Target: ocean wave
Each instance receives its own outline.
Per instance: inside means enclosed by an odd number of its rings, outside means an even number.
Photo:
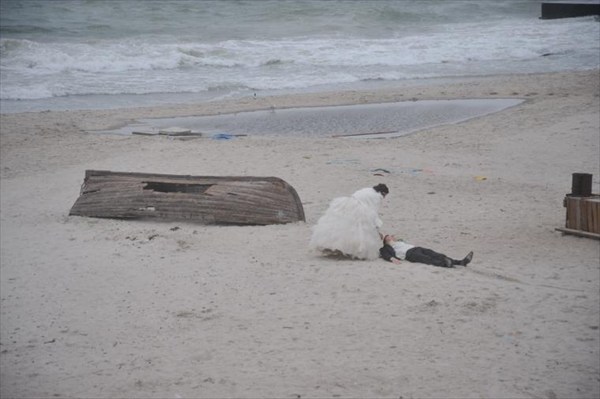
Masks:
[[[56,87],[52,87],[52,84],[41,82],[37,83],[31,83],[27,85],[20,86],[0,84],[0,99],[5,100],[34,100],[64,96],[66,96],[70,94],[66,88],[61,89]]]
[[[232,33],[225,37],[194,35],[170,20],[168,33],[135,34],[110,38],[97,32],[110,30],[110,21],[95,20],[85,27],[88,37],[32,35],[26,38],[16,30],[0,39],[0,71],[2,79],[0,100],[35,99],[75,95],[163,93],[216,91],[299,89],[325,84],[394,80],[424,77],[558,70],[598,66],[600,25],[593,17],[546,21],[537,19],[501,18],[476,22],[462,18],[457,10],[466,7],[466,2],[442,2],[452,16],[449,23],[439,20],[441,9],[427,10],[427,3],[399,8],[392,2],[386,2],[387,9],[378,2],[360,2],[362,9],[348,16],[338,11],[326,21],[318,17],[329,4],[318,1],[310,4],[285,3],[286,13],[299,7],[312,23],[323,23],[311,34],[302,29],[302,35],[291,34],[267,36],[260,25],[264,19],[274,25],[281,10],[271,10],[269,15],[256,15],[256,26],[231,25]],[[404,21],[402,29],[391,29],[394,23],[384,22],[385,17],[393,22]],[[346,22],[354,27],[351,33],[343,35]],[[279,21],[280,29],[285,30],[285,23]],[[382,26],[372,27],[375,19]],[[218,3],[217,8],[231,5]]]
[[[132,38],[125,40],[102,40],[79,42],[42,43],[23,39],[0,39],[0,47],[3,68],[25,74],[56,74],[73,70],[92,73],[100,73],[157,70],[175,70],[181,68],[223,67],[228,68],[272,66],[292,63],[309,66],[353,67],[375,65],[386,65],[390,67],[447,62],[464,62],[474,60],[503,60],[533,58],[546,53],[588,47],[592,50],[598,50],[597,40],[582,43],[580,37],[597,37],[599,31],[597,22],[589,23],[582,22],[575,27],[572,23],[542,23],[535,21],[529,27],[500,22],[491,27],[482,22],[439,27],[437,32],[432,32],[388,38],[371,39],[367,38],[311,37],[291,39],[257,40],[230,40],[212,43],[199,42],[183,43],[160,43],[142,38]],[[472,35],[480,31],[486,31],[481,35]]]
[[[53,29],[32,25],[21,24],[21,25],[4,26],[0,26],[0,35],[3,36],[18,35],[25,34],[32,35],[47,34],[54,33]]]

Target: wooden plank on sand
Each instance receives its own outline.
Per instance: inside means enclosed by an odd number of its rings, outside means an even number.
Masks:
[[[578,236],[600,240],[600,234],[599,234],[577,230],[565,228],[555,228],[555,230],[562,232],[565,234],[575,235]]]

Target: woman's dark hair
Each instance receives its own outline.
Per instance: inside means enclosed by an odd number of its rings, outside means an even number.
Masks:
[[[384,197],[389,193],[389,189],[388,188],[385,184],[381,184],[381,183],[377,185],[372,188],[377,192],[381,193]]]

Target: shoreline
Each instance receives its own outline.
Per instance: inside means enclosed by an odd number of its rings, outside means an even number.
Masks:
[[[145,108],[170,108],[209,103],[228,103],[254,97],[253,94],[257,94],[259,98],[266,98],[270,99],[286,97],[309,96],[317,96],[323,93],[364,92],[399,91],[416,87],[438,86],[459,84],[478,81],[519,76],[552,75],[575,73],[589,73],[598,69],[589,69],[573,70],[504,74],[449,76],[438,76],[386,81],[375,80],[332,84],[325,84],[299,89],[290,89],[268,90],[254,92],[249,89],[243,93],[210,96],[210,93],[179,93],[129,94],[105,95],[87,95],[75,96],[73,104],[86,104],[92,99],[98,97],[106,97],[105,102],[112,98],[118,101],[110,101],[111,107],[104,107],[97,105],[79,105],[80,108],[62,109],[55,105],[54,108],[38,106],[40,109],[3,112],[0,106],[0,115],[46,112],[92,111]],[[58,97],[50,99],[23,100],[23,102],[49,101],[68,102],[70,97]],[[164,98],[153,104],[143,97],[153,97]],[[141,106],[133,106],[127,103],[140,99]],[[18,102],[22,100],[7,100],[5,107],[12,108],[11,102]],[[177,101],[177,96],[189,98],[185,100]]]
[[[0,114],[1,218],[0,397],[343,397],[571,397],[592,398],[600,396],[600,249],[596,240],[562,235],[553,229],[564,226],[563,198],[571,189],[571,173],[593,173],[593,193],[600,192],[600,79],[597,71],[497,76],[382,90],[330,92],[253,98],[165,107]],[[280,177],[295,188],[303,204],[307,223],[265,226],[207,226],[178,221],[128,221],[68,216],[88,169],[171,174]],[[343,140],[335,138],[241,137],[223,141],[207,138],[185,141],[156,137],[91,134],[86,131],[108,129],[136,119],[206,115],[299,107],[382,103],[418,99],[522,98],[520,105],[458,123],[432,127],[401,138],[377,140]],[[307,251],[311,229],[332,199],[381,182],[391,189],[380,210],[384,232],[459,258],[473,249],[475,257],[469,267],[450,270],[404,262],[398,266],[384,261],[351,261],[321,257]]]
[[[526,84],[530,77],[536,79],[560,80],[565,76],[577,76],[578,80],[597,79],[599,69],[589,71],[573,71],[530,74],[454,77],[419,79],[404,82],[400,87],[376,90],[354,90],[313,92],[270,96],[254,98],[249,96],[231,99],[187,104],[188,103],[146,107],[132,107],[113,109],[42,111],[0,114],[5,125],[21,115],[38,115],[55,116],[58,120],[63,115],[69,115],[81,119],[81,130],[110,130],[125,126],[128,122],[136,119],[193,116],[207,116],[277,109],[281,109],[368,104],[380,104],[403,101],[493,98],[521,98],[527,101],[540,94],[535,92],[523,93],[519,92],[519,87]],[[505,88],[502,92],[496,90],[498,86]],[[560,87],[560,83],[553,82],[552,86]],[[512,91],[509,85],[514,85]],[[108,121],[99,121],[100,118]]]

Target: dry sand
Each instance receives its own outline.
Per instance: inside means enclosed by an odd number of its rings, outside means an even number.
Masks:
[[[1,318],[0,333],[1,397],[254,398],[598,398],[600,394],[600,252],[597,240],[563,235],[553,229],[564,226],[563,197],[570,191],[572,172],[594,173],[594,192],[600,192],[600,94],[598,70],[590,72],[508,76],[408,83],[405,87],[374,92],[325,93],[237,100],[162,108],[8,114],[1,115]],[[135,118],[213,114],[262,108],[386,102],[413,99],[478,98],[523,98],[522,105],[462,123],[438,127],[397,139],[377,140],[270,138],[247,137],[224,141],[205,139],[181,141],[160,137],[98,135],[86,131],[116,127]],[[207,226],[178,222],[122,221],[67,216],[79,193],[85,169],[201,175],[249,175],[281,177],[296,188],[304,204],[307,222],[261,227]],[[476,258],[468,268],[444,269],[419,264],[327,259],[306,251],[312,227],[331,199],[382,182],[392,191],[380,209],[385,231],[460,258],[473,249]],[[390,172],[376,177],[378,167]]]

